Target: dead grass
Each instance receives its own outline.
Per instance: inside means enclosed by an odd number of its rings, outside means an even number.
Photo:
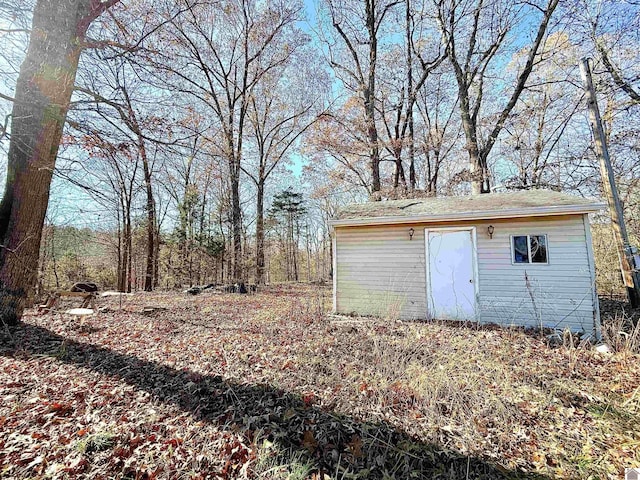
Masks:
[[[203,294],[194,298],[176,294],[139,294],[124,300],[121,309],[117,299],[101,301],[114,310],[94,318],[83,332],[62,315],[27,316],[12,345],[5,337],[0,360],[0,477],[5,478],[458,478],[620,478],[625,467],[640,467],[640,357],[632,352],[603,355],[572,342],[556,348],[517,329],[498,329],[366,319],[335,321],[324,315],[330,296],[327,290],[285,286],[250,296]],[[146,315],[141,312],[149,304],[168,308]]]
[[[602,329],[603,341],[608,344],[613,351],[625,355],[629,353],[640,354],[640,308],[632,309],[625,300],[602,299],[600,305],[602,316]]]

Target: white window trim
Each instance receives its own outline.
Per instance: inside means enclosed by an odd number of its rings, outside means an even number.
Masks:
[[[511,265],[549,265],[549,260],[550,254],[549,249],[548,234],[536,233],[527,234],[523,233],[524,234],[510,234],[510,245]],[[530,236],[545,236],[545,243],[547,251],[546,254],[546,262],[531,262],[531,243]],[[521,236],[526,236],[527,238],[528,257],[529,261],[527,262],[515,262],[514,242],[513,241],[514,237],[519,237]]]

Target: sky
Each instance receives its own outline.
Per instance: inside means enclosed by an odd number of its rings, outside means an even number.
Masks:
[[[88,223],[101,222],[99,208],[91,203],[86,195],[82,190],[56,178],[53,183],[52,207],[50,212],[56,223],[76,223],[81,222]],[[316,15],[318,4],[317,0],[303,0],[304,11],[307,21],[300,22],[299,26],[311,35],[313,42],[319,43],[313,31],[318,19]],[[304,188],[303,168],[307,160],[299,154],[294,154],[289,165],[290,175],[285,179],[290,183]],[[534,18],[527,18],[521,23],[514,41],[514,46],[516,47],[528,40],[531,36],[536,22]],[[0,113],[5,113],[9,111],[8,103],[0,101]],[[0,181],[4,183],[5,168],[0,168]],[[497,170],[507,172],[510,168],[506,165],[500,165]],[[338,81],[334,81],[334,90],[340,92],[340,87]],[[4,68],[3,57],[0,55],[0,69]],[[502,68],[506,65],[496,64],[498,69]],[[0,89],[4,93],[12,93],[6,89]],[[6,156],[2,154],[2,161],[6,163]],[[6,149],[6,141],[0,147]]]
[[[111,212],[107,212],[98,204],[81,188],[71,184],[67,181],[54,175],[51,188],[51,198],[46,221],[61,225],[71,225],[79,228],[88,227],[108,226],[113,221]],[[307,160],[299,154],[294,154],[286,168],[291,172],[285,182],[296,188],[303,189],[302,171]],[[316,19],[317,4],[315,0],[304,0],[304,10],[305,20],[298,23],[299,27],[314,38],[313,29]],[[8,146],[8,142],[0,140],[0,149],[3,153],[0,157],[0,184],[3,189],[6,177],[6,165]],[[11,103],[0,99],[0,111],[2,117],[11,111]],[[0,92],[11,95],[15,86],[10,82]],[[0,69],[9,70],[4,56],[0,55]],[[0,28],[7,28],[11,27],[0,17]],[[11,45],[16,51],[17,55],[22,57],[22,53],[15,45]],[[4,42],[5,51],[9,44]],[[61,159],[57,162],[61,164],[65,161]]]

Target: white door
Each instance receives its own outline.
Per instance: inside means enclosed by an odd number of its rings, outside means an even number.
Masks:
[[[476,279],[474,264],[473,239],[473,230],[431,230],[427,229],[425,237],[427,241],[426,247],[427,263],[427,292],[428,318],[436,319],[475,320]]]

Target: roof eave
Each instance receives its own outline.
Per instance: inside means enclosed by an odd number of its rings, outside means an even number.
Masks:
[[[553,206],[486,211],[464,212],[451,214],[425,215],[413,215],[370,217],[330,220],[329,225],[333,227],[375,225],[385,225],[415,223],[438,223],[456,221],[485,220],[507,218],[581,214],[595,212],[607,206],[602,203],[592,203],[594,204],[559,206]]]

